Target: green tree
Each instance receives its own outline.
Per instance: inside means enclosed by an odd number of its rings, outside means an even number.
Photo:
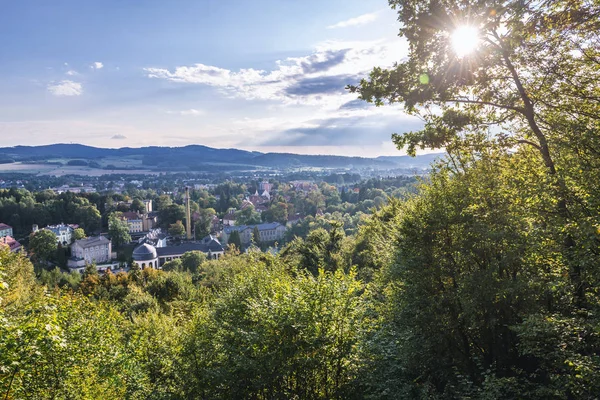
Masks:
[[[242,249],[241,238],[239,232],[235,229],[231,234],[228,239],[228,244],[231,245],[235,245],[236,249],[240,250]]]
[[[217,298],[212,309],[199,313],[194,321],[191,333],[185,336],[184,349],[185,357],[196,361],[185,365],[186,397],[227,398],[299,398],[328,399],[360,397],[351,391],[351,385],[357,371],[354,358],[361,318],[360,299],[359,295],[361,287],[353,275],[322,273],[316,277],[303,273],[290,274],[284,265],[274,259],[259,255],[253,258],[242,258],[244,265],[223,290],[223,294]]]
[[[118,248],[132,241],[129,231],[129,227],[127,223],[123,218],[121,212],[114,212],[109,215],[108,228],[108,232],[114,247]]]
[[[197,218],[195,222],[195,234],[197,238],[203,238],[210,234],[212,229],[212,221],[216,213],[215,209],[210,208],[205,209],[199,209],[197,213]]]
[[[57,248],[57,239],[53,232],[45,229],[42,229],[35,232],[30,235],[29,246],[30,253],[32,254],[32,258],[37,265],[44,265],[53,260],[56,254]]]
[[[85,239],[86,237],[85,231],[81,228],[76,228],[75,230],[74,228],[73,234],[72,236],[74,241],[76,240]]]
[[[184,271],[188,271],[194,274],[199,272],[201,266],[206,260],[206,255],[199,251],[191,251],[183,254],[181,258],[181,266]]]
[[[185,210],[183,206],[176,204],[172,204],[159,211],[159,224],[163,227],[168,229],[169,225],[177,223],[177,221],[183,221],[186,216]]]
[[[143,214],[146,212],[146,208],[144,204],[140,199],[136,198],[132,201],[131,207],[130,205],[130,210],[133,211]]]
[[[417,148],[444,148],[454,157],[466,149],[493,144],[501,145],[508,154],[516,150],[529,153],[544,171],[543,175],[527,174],[544,191],[550,193],[554,209],[548,218],[558,219],[556,225],[570,225],[571,229],[549,232],[550,239],[562,242],[563,261],[568,265],[574,299],[579,307],[586,306],[586,290],[595,284],[594,273],[584,270],[591,260],[584,255],[596,252],[598,245],[588,241],[588,233],[597,221],[591,221],[585,214],[597,204],[593,196],[581,195],[595,190],[583,170],[596,170],[598,157],[592,155],[600,142],[593,132],[597,131],[600,111],[596,90],[600,77],[596,47],[589,45],[599,43],[598,24],[598,4],[591,2],[561,0],[543,3],[512,1],[500,3],[451,1],[447,3],[391,0],[390,4],[397,10],[401,36],[408,40],[409,52],[407,59],[388,70],[375,67],[369,78],[350,90],[360,93],[360,98],[380,104],[403,102],[406,113],[423,117],[425,124],[423,130],[394,135],[393,139],[399,148],[407,147],[409,153],[414,155]],[[467,27],[475,38],[471,54],[462,54],[459,35]],[[495,125],[499,135],[490,135],[489,125]]]
[[[156,211],[161,212],[159,211],[165,210],[168,206],[172,205],[172,200],[170,196],[165,194],[158,196],[158,199],[155,200],[156,205]]]
[[[75,217],[79,224],[88,232],[95,232],[101,230],[101,215],[97,208],[93,205],[87,205],[82,207],[77,208],[75,213]]]
[[[258,227],[259,226],[255,226],[253,230],[252,237],[252,241],[256,246],[260,247],[261,245],[260,231]]]
[[[170,225],[168,231],[169,235],[176,237],[181,237],[185,235],[186,234],[186,230],[181,220],[179,220],[174,223]]]

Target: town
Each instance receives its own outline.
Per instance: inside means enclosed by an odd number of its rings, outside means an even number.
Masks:
[[[132,268],[173,269],[188,253],[202,253],[206,259],[218,259],[227,251],[260,251],[277,252],[296,237],[304,238],[311,231],[320,227],[330,228],[332,221],[338,221],[347,234],[352,234],[368,214],[386,204],[389,197],[400,198],[413,190],[416,178],[407,176],[361,180],[360,175],[345,173],[326,176],[319,180],[294,180],[285,182],[274,179],[254,179],[245,184],[229,181],[222,183],[198,183],[192,178],[171,180],[171,185],[157,189],[143,189],[151,185],[143,179],[130,181],[112,190],[99,191],[94,188],[61,186],[32,193],[23,188],[0,189],[0,243],[9,247],[12,252],[26,252],[37,268],[49,270],[55,268],[68,272],[83,272],[92,265],[99,273],[128,271]]]

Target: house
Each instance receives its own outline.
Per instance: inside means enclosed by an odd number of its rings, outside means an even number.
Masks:
[[[11,252],[18,252],[22,247],[20,243],[17,240],[10,236],[3,236],[5,237],[0,237],[0,246],[4,245],[8,246]]]
[[[216,232],[220,231],[221,227],[221,220],[215,215],[211,221],[211,232]]]
[[[245,246],[251,245],[254,228],[257,227],[258,229],[261,242],[274,242],[283,239],[286,231],[286,226],[276,222],[272,223],[266,223],[257,225],[225,226],[222,235],[223,243],[228,243],[229,237],[233,231],[238,231],[240,236],[241,244]]]
[[[144,225],[143,218],[139,213],[128,211],[130,212],[123,212],[122,215],[124,220],[126,220],[129,228],[129,233],[136,233],[144,231]]]
[[[72,256],[68,261],[69,268],[79,268],[88,264],[97,263],[95,264],[107,263],[111,261],[112,257],[112,252],[111,241],[101,235],[97,237],[92,237],[75,241],[71,247],[71,252]]]
[[[57,244],[64,245],[62,246],[70,245],[73,239],[74,230],[78,228],[79,226],[75,224],[60,224],[58,225],[52,225],[42,228],[51,231],[55,235],[57,240]],[[33,225],[33,233],[38,231],[37,225]]]
[[[182,257],[186,252],[197,251],[204,253],[210,259],[219,259],[224,253],[224,246],[214,237],[210,235],[198,242],[189,242],[174,246],[156,247],[149,243],[143,243],[134,249],[132,256],[135,263],[142,269],[149,267],[156,268],[161,268],[165,263]]]
[[[259,184],[259,187],[261,191],[269,193],[271,190],[273,185],[267,181],[265,180]]]
[[[149,212],[142,217],[142,227],[144,232],[150,231],[156,228],[158,220],[157,213],[158,212]]]
[[[226,226],[233,226],[235,225],[236,219],[235,212],[236,212],[235,208],[230,208],[227,212],[223,218],[223,225]]]
[[[6,224],[2,223],[0,223],[0,237],[13,236],[13,228],[10,226]]]

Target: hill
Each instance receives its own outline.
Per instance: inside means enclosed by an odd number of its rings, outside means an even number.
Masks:
[[[116,149],[95,147],[76,144],[53,144],[40,146],[20,146],[0,148],[0,158],[10,160],[25,162],[39,161],[44,162],[57,159],[98,160],[111,158],[136,158],[142,161],[140,167],[149,169],[173,168],[198,170],[204,165],[223,165],[229,168],[236,166],[241,169],[247,167],[292,168],[310,167],[323,168],[364,168],[387,169],[406,168],[427,169],[430,163],[438,155],[425,155],[414,158],[406,156],[369,158],[325,155],[303,155],[287,153],[265,153],[248,151],[236,149],[220,149],[199,145],[192,145],[181,147],[161,147],[155,146],[136,148],[125,147]]]

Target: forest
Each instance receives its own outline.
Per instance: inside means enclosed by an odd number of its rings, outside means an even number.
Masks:
[[[5,399],[37,398],[76,399],[232,399],[597,399],[600,388],[600,5],[596,0],[516,1],[389,0],[398,15],[400,34],[409,42],[409,56],[390,69],[376,68],[350,91],[379,106],[401,105],[406,112],[423,118],[424,129],[392,136],[397,147],[413,153],[420,149],[444,149],[448,153],[410,195],[388,199],[348,235],[340,221],[334,221],[293,239],[277,255],[255,251],[241,254],[231,247],[221,260],[194,258],[170,271],[147,269],[99,276],[92,267],[82,275],[50,271],[36,276],[29,259],[0,247],[0,396]],[[480,43],[472,54],[461,57],[452,51],[452,31],[466,21],[479,27]]]

